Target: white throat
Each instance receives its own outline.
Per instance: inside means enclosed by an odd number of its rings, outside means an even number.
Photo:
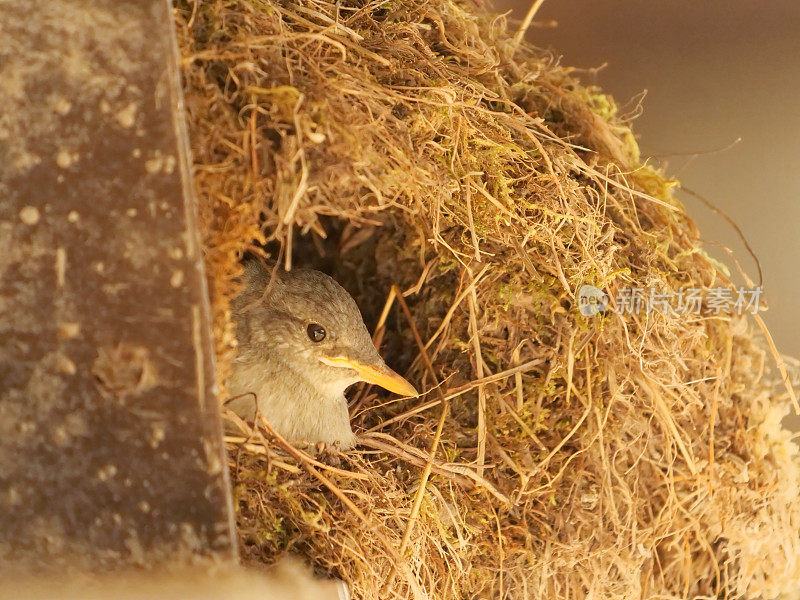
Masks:
[[[336,378],[307,376],[313,372],[300,373],[280,361],[248,363],[234,362],[229,385],[231,396],[246,395],[228,405],[230,409],[246,419],[254,419],[254,404],[251,392],[256,394],[260,414],[282,435],[293,441],[324,442],[330,444],[338,441],[342,448],[348,448],[355,444],[355,438],[351,430],[347,403],[344,393],[349,386],[358,381],[357,377],[342,370],[342,378]]]

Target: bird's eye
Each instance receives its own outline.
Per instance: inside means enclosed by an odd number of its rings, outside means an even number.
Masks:
[[[312,323],[307,326],[307,332],[308,336],[312,341],[316,343],[320,342],[324,340],[326,336],[326,331],[320,324]]]

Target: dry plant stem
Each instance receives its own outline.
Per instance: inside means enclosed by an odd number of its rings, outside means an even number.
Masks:
[[[377,349],[379,348],[385,331],[385,325],[396,297],[396,289],[393,285],[390,290],[375,328],[373,336],[373,342]]]
[[[375,328],[372,338],[373,343],[379,351],[385,332],[385,324],[396,297],[396,289],[393,285],[390,290]],[[364,401],[371,387],[367,382],[361,386],[360,391],[356,400],[353,404],[354,407],[359,407]]]
[[[729,336],[726,342],[724,363],[722,371],[718,373],[714,386],[713,400],[709,422],[708,477],[709,496],[713,494],[714,477],[715,437],[715,431],[720,389],[722,381],[727,379],[729,375],[732,357],[733,339]]]
[[[473,209],[471,199],[471,191],[472,183],[468,176],[464,188],[464,192],[466,204],[466,208],[468,219],[468,224],[472,243],[474,248],[475,256],[475,260],[479,263],[481,262],[480,249],[474,222]]]
[[[543,363],[545,359],[534,359],[516,367],[511,368],[493,375],[488,376],[480,380],[475,380],[453,389],[443,392],[444,396],[443,400],[448,401],[457,397],[482,385],[497,382],[516,374],[526,372]],[[379,430],[419,413],[439,405],[443,399],[436,399],[421,404],[403,413],[381,423],[368,430],[368,433]]]
[[[760,315],[755,312],[750,313],[750,314],[759,327],[768,345],[770,351],[775,361],[781,377],[782,382],[785,387],[793,406],[796,415],[800,415],[800,404],[787,369],[786,363],[774,342],[772,335]],[[723,274],[717,271],[718,276],[722,279],[731,290],[735,292],[735,287],[731,281]]]
[[[478,474],[482,476],[484,467],[486,451],[486,400],[485,389],[483,385],[478,385],[478,424],[477,431],[478,441],[477,456]],[[477,321],[478,303],[474,285],[470,287],[469,316],[476,367],[476,373],[479,380],[483,378],[484,374],[484,366],[480,343],[478,326]],[[470,278],[474,281],[472,274],[472,268],[467,268]]]
[[[642,387],[653,400],[664,424],[666,424],[667,430],[671,435],[691,472],[695,476],[699,474],[695,461],[691,455],[680,433],[670,410],[666,405],[662,396],[656,392],[646,380],[642,378],[638,381]]]
[[[270,464],[294,474],[298,473],[302,470],[293,465],[277,459],[276,457],[271,455],[268,448],[266,448],[260,444],[251,443],[246,441],[246,439],[238,436],[225,436],[224,440],[226,444],[231,444],[244,449],[254,454],[260,454],[269,456]]]
[[[544,0],[535,0],[527,12],[514,38],[514,42],[515,46],[519,46],[522,41],[536,14],[544,2]]]
[[[449,407],[446,400],[444,403],[430,449],[428,458],[420,478],[418,489],[416,493],[407,525],[401,543],[399,551],[400,555],[404,555],[418,515],[433,465],[436,459],[436,455],[445,421],[447,417]]]
[[[428,456],[413,503],[412,508],[400,546],[399,555],[404,555],[418,515],[435,459],[449,407],[446,399],[442,396],[443,406]],[[420,353],[424,361],[437,391],[441,396],[441,391],[438,385],[438,379],[434,370],[405,299],[397,286],[393,286],[394,295],[398,300],[414,335]],[[388,579],[393,579],[393,573]]]
[[[440,325],[425,345],[426,349],[430,348],[431,344],[436,340],[447,327],[461,302],[471,294],[478,283],[483,277],[489,269],[489,265],[485,265],[481,270],[471,281],[467,288],[460,293],[448,310]]]
[[[338,468],[321,462],[316,460],[312,457],[298,449],[296,450],[303,455],[303,460],[314,466],[339,476],[363,481],[367,481],[369,477],[363,474]],[[226,436],[225,441],[230,443],[241,444],[248,450],[256,454],[269,454],[269,446],[265,446],[266,440],[261,444],[243,443],[242,438],[230,436]],[[271,464],[275,464],[281,467],[281,463],[271,456],[270,458]],[[296,472],[286,463],[282,463],[282,468]]]
[[[800,415],[800,403],[798,403],[798,398],[793,386],[784,360],[777,348],[770,332],[760,315],[755,313],[751,315],[758,325],[764,337],[775,360],[781,376],[782,381],[791,400],[796,415]]]
[[[431,474],[436,457],[436,453],[441,437],[442,430],[447,416],[449,406],[446,401],[443,405],[431,447],[421,475],[419,485],[413,501],[412,507],[400,545],[397,553],[404,558],[412,534],[414,529],[414,525],[417,520],[429,478]],[[385,589],[390,589],[394,581],[394,569],[387,579]]]
[[[291,455],[300,462],[310,475],[317,479],[329,490],[352,512],[356,515],[363,524],[373,530],[389,555],[393,557],[393,567],[404,575],[417,600],[423,600],[425,595],[402,556],[397,552],[381,532],[377,531],[373,522],[344,494],[342,490],[321,473],[316,470],[306,455],[297,449],[272,428],[266,420],[261,416],[261,424],[272,437]]]
[[[512,503],[508,496],[502,493],[484,477],[480,475],[472,468],[458,464],[437,462],[432,468],[432,472],[446,477],[470,490],[479,487],[485,490],[506,506],[510,506]],[[363,435],[359,438],[359,442],[363,445],[381,450],[417,466],[425,466],[429,461],[429,454],[411,446],[402,443],[391,436],[377,432]]]
[[[749,242],[741,228],[730,216],[705,197],[682,184],[681,189],[704,204],[708,208],[724,219],[734,230],[755,263],[758,273],[759,286],[763,285],[763,272],[761,262]],[[742,275],[746,278],[748,285],[754,285],[746,273],[742,272]]]
[[[546,450],[546,448],[540,439],[525,421],[520,416],[517,410],[515,410],[503,397],[498,397],[499,401],[519,425],[526,435],[532,439],[541,450]],[[515,377],[520,376],[521,378],[521,373],[515,373]]]
[[[426,351],[426,347],[421,338],[410,310],[403,295],[398,287],[395,285],[393,286],[394,294],[401,307],[406,318],[422,357],[424,360],[426,368],[433,379],[435,386],[437,379],[435,371]]]
[[[428,459],[423,470],[420,480],[419,486],[412,506],[412,510],[401,543],[399,551],[400,555],[404,555],[406,549],[411,535],[413,531],[414,524],[418,516],[425,490],[436,456],[437,451],[445,421],[447,417],[448,409],[446,401],[443,406],[431,446]]]
[[[250,117],[250,156],[253,180],[256,181],[259,173],[258,152],[258,143],[256,122],[257,114],[257,110],[251,110]],[[251,98],[251,103],[255,106],[255,98]]]
[[[426,263],[416,283],[402,293],[403,297],[407,297],[419,293],[422,289],[431,271],[437,263],[436,258]]]
[[[256,427],[251,427],[237,415],[228,411],[226,415],[229,419],[233,420],[242,431],[247,433],[247,437],[225,435],[225,441],[254,447],[250,450],[259,454],[265,454],[270,455],[270,460],[274,461],[275,457],[268,442],[264,437],[261,431]],[[344,470],[318,461],[298,448],[293,446],[295,452],[302,456],[303,460],[312,465],[340,476],[362,480],[368,479],[367,475]],[[260,440],[261,444],[255,444],[251,443],[254,438]],[[258,421],[263,420],[259,414]]]
[[[515,392],[516,408],[517,412],[523,410],[525,396],[524,394],[522,377],[521,373],[517,373],[514,375],[515,385]],[[519,363],[520,359],[520,350],[527,341],[528,339],[524,340],[517,346],[512,354],[512,361],[515,363]]]
[[[424,468],[429,461],[427,457],[420,456],[401,444],[395,439],[391,437],[391,442],[380,439],[374,434],[370,433],[366,433],[358,437],[358,444],[360,445],[382,451],[412,465]],[[474,478],[467,476],[463,476],[448,468],[448,466],[439,462],[433,463],[431,469],[433,473],[446,477],[461,486],[468,490],[473,490],[476,486]]]
[[[585,409],[580,418],[570,430],[564,438],[562,438],[559,442],[541,462],[537,464],[537,471],[544,470],[560,449],[566,445],[569,441],[575,435],[591,412],[591,407],[589,403],[584,401]],[[567,399],[571,392],[577,395],[577,391],[572,384],[573,371],[574,367],[574,358],[570,352],[568,367]],[[551,480],[546,484],[538,489],[544,489],[552,485],[553,480]]]

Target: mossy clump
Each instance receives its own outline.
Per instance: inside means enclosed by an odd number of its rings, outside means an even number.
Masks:
[[[284,265],[309,264],[335,275],[356,298],[388,361],[426,392],[421,398],[401,400],[364,387],[353,393],[352,418],[361,443],[358,449],[322,462],[278,440],[262,425],[230,440],[243,553],[250,562],[269,562],[287,551],[303,553],[318,569],[349,582],[357,599],[767,597],[800,586],[800,513],[797,448],[779,422],[794,392],[775,383],[786,378],[784,362],[762,349],[759,319],[721,312],[625,311],[613,301],[630,288],[676,291],[730,286],[726,275],[704,255],[697,230],[674,195],[675,183],[641,159],[629,127],[602,92],[582,86],[572,72],[538,49],[516,41],[503,18],[490,16],[466,1],[179,0],[176,9],[197,188],[213,302],[221,387],[236,344],[229,308],[244,251],[269,254]],[[577,297],[584,283],[602,289],[612,301],[607,311],[591,317],[580,314]]]

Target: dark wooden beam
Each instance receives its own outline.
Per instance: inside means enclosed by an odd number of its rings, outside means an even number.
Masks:
[[[235,561],[234,527],[214,379],[207,293],[200,254],[170,4],[167,0],[0,0],[0,327],[0,568],[72,566],[95,571],[123,566],[194,562],[199,557]]]

